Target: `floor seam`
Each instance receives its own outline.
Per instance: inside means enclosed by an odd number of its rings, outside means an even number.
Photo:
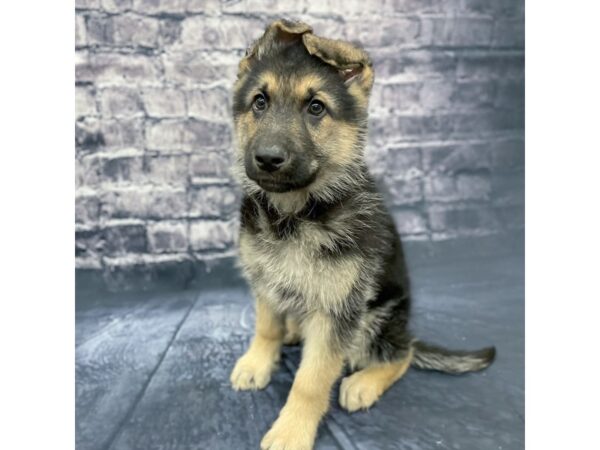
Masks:
[[[129,421],[135,412],[140,402],[144,396],[152,380],[160,367],[173,343],[177,337],[181,328],[198,302],[199,294],[192,303],[177,326],[165,349],[160,356],[158,362],[146,380],[140,392],[136,397],[132,405],[123,419],[119,424],[115,431],[111,436],[104,448],[106,450],[110,450],[121,435],[125,426]]]
[[[109,323],[100,330],[99,330],[88,337],[84,340],[75,345],[76,350],[101,336],[104,332],[109,331],[119,325],[119,321],[114,321]]]
[[[335,418],[331,410],[324,421],[324,425],[328,430],[336,443],[337,446],[343,450],[357,450],[357,447],[348,439],[346,435],[347,433],[344,428]]]

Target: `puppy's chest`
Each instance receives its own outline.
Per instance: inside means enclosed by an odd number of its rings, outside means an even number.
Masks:
[[[257,292],[262,293],[280,309],[297,309],[302,310],[323,308],[327,309],[334,308],[342,303],[356,283],[360,272],[360,261],[353,257],[332,257],[325,254],[323,250],[331,242],[332,236],[323,227],[313,223],[301,222],[296,225],[293,235],[277,236],[269,229],[263,229],[254,234],[242,231],[240,239],[240,258],[245,271]]]

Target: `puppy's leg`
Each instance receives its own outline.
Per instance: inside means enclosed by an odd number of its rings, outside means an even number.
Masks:
[[[328,409],[331,388],[334,383],[341,373],[343,366],[343,358],[341,352],[331,347],[331,324],[327,318],[315,315],[303,323],[304,346],[302,360],[286,403],[279,416],[261,442],[261,449],[277,450],[281,449],[290,450],[310,450],[313,445],[319,422]]]
[[[343,379],[340,388],[339,404],[350,412],[368,408],[373,405],[392,384],[403,376],[409,367],[412,359],[412,348],[407,353],[405,357],[397,361],[386,363],[375,363],[366,367]]]
[[[285,333],[283,341],[284,345],[296,345],[300,343],[301,338],[301,334],[299,324],[297,320],[291,316],[287,315],[285,319]]]
[[[271,375],[280,357],[280,352],[284,333],[283,318],[274,312],[264,300],[257,296],[256,305],[256,316],[255,335],[248,350],[237,362],[232,372],[230,380],[235,390],[250,390],[262,389],[269,383]]]

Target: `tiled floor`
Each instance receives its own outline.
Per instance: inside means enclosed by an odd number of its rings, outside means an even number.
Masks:
[[[284,402],[299,360],[299,347],[285,348],[280,368],[265,391],[235,393],[229,386],[228,377],[235,360],[245,349],[252,331],[253,315],[250,298],[243,286],[200,290],[81,297],[77,298],[76,351],[77,450],[128,450],[255,449]],[[451,347],[469,349],[495,344],[498,351],[497,360],[491,368],[481,373],[458,376],[412,370],[386,393],[371,411],[348,414],[337,405],[337,385],[330,411],[319,430],[316,449],[411,449],[507,450],[524,448],[524,282],[522,250],[494,252],[493,246],[476,256],[466,257],[445,250],[412,268],[414,308],[413,329],[418,337]]]

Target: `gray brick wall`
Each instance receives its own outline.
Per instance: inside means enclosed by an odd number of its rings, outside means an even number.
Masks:
[[[239,195],[228,174],[232,141],[229,96],[239,58],[248,44],[262,33],[265,23],[282,16],[311,23],[318,34],[362,42],[375,62],[376,80],[372,95],[368,158],[405,240],[446,240],[468,236],[494,234],[523,229],[524,153],[524,8],[522,0],[281,0],[76,0],[76,267],[103,271],[106,280],[117,279],[130,268],[139,272],[217,260],[233,255]]]

